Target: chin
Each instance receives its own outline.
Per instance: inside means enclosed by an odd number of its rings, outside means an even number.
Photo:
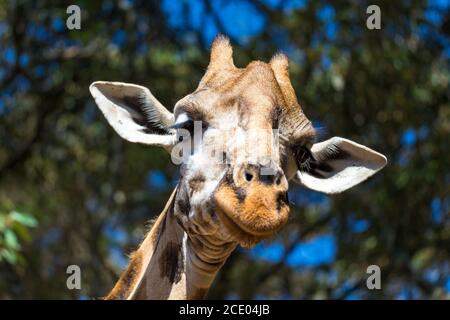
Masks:
[[[275,233],[286,223],[289,213],[289,207],[286,200],[280,203],[278,194],[264,190],[256,190],[246,196],[245,199],[239,199],[232,187],[224,185],[220,187],[217,191],[215,195],[216,212],[220,220],[238,243],[245,248],[251,248],[260,241],[272,238]]]

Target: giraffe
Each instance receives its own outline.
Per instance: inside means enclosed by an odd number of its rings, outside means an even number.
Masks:
[[[262,240],[270,238],[287,222],[289,211],[287,195],[289,181],[295,181],[310,189],[326,193],[339,193],[367,179],[386,165],[386,157],[367,147],[347,139],[336,137],[316,143],[316,132],[298,102],[289,77],[287,57],[283,54],[275,54],[269,62],[253,61],[244,68],[238,68],[234,65],[231,46],[228,37],[220,35],[212,43],[209,65],[196,90],[176,103],[172,113],[161,104],[147,88],[134,84],[98,81],[91,84],[90,91],[106,120],[121,137],[130,142],[162,147],[170,153],[172,161],[179,165],[180,179],[168,202],[139,247],[132,255],[128,266],[106,299],[204,299],[215,276],[237,246],[250,248]]]

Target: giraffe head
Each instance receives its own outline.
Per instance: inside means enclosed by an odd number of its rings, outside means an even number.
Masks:
[[[180,166],[180,180],[175,201],[175,208],[180,222],[188,233],[212,237],[249,247],[261,240],[270,237],[286,222],[290,211],[287,197],[288,181],[295,180],[308,188],[327,193],[339,193],[363,181],[385,166],[386,157],[364,146],[343,138],[336,137],[315,144],[315,130],[301,109],[290,81],[286,56],[279,54],[274,56],[269,63],[253,61],[244,68],[235,67],[232,56],[232,49],[227,38],[220,36],[213,42],[209,66],[197,89],[177,102],[171,114],[147,89],[137,85],[114,82],[95,82],[91,85],[90,90],[103,114],[119,135],[128,141],[164,147],[171,155],[171,159]]]

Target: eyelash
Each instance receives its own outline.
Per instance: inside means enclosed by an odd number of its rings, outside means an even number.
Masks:
[[[297,165],[297,166],[300,171],[309,171],[311,163],[314,159],[311,152],[308,148],[302,146],[294,149],[294,155]]]
[[[194,135],[194,122],[197,121],[201,121],[199,120],[195,120],[192,118],[188,116],[188,117],[185,121],[178,123],[176,123],[169,128],[174,129],[176,129],[177,139],[180,143],[183,139],[178,130],[183,129],[189,131],[190,135]],[[204,132],[205,129],[208,128],[208,124],[206,122],[202,121],[202,131]]]
[[[194,120],[190,119],[189,119],[183,122],[172,125],[171,128],[176,129],[184,129],[190,131],[191,133],[194,127]]]

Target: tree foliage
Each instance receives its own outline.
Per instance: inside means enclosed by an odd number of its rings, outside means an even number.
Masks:
[[[375,177],[346,193],[329,197],[291,185],[290,197],[293,201],[289,223],[274,239],[250,251],[238,250],[232,255],[211,288],[210,298],[447,298],[450,290],[449,152],[450,118],[449,91],[449,5],[438,1],[380,1],[382,28],[374,31],[366,28],[366,1],[150,1],[78,1],[82,14],[81,30],[68,30],[65,25],[67,3],[37,0],[29,2],[0,0],[0,298],[94,298],[104,296],[113,285],[130,252],[138,245],[146,229],[145,222],[159,214],[176,182],[177,170],[164,151],[126,143],[114,133],[96,107],[88,91],[89,84],[96,80],[131,82],[147,86],[169,110],[178,99],[194,90],[208,63],[208,48],[214,35],[219,32],[229,35],[234,45],[236,65],[243,66],[254,59],[268,60],[279,49],[290,56],[291,79],[306,114],[319,129],[321,139],[336,135],[349,138],[372,147],[388,156],[389,165]],[[67,290],[65,268],[72,264],[80,265],[82,272],[82,291]],[[382,290],[369,291],[366,287],[366,267],[373,264],[380,265],[382,272]]]

